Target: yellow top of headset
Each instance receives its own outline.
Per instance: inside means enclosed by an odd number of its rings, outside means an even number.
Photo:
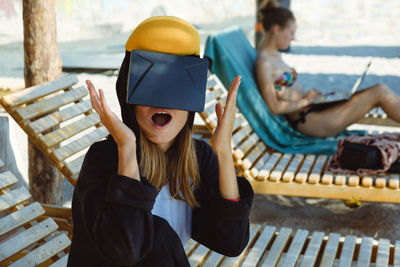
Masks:
[[[152,17],[145,20],[137,26],[130,36],[125,46],[126,51],[141,50],[180,55],[200,55],[200,38],[196,29],[189,23],[177,17],[165,16],[159,16],[157,17]]]

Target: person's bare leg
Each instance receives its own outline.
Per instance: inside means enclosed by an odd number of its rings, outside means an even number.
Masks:
[[[373,108],[379,106],[385,111],[389,117],[396,121],[400,122],[400,97],[397,95],[384,85],[376,85],[362,91],[354,96],[348,101],[340,103],[320,112],[312,112],[306,115],[306,123],[298,123],[298,130],[307,135],[321,137],[333,136],[341,132],[348,126],[356,122],[364,116],[369,111]]]

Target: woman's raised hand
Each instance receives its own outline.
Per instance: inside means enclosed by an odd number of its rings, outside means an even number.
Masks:
[[[86,83],[89,89],[92,106],[99,115],[102,123],[108,130],[115,140],[119,147],[123,147],[127,145],[136,145],[136,139],[135,135],[132,130],[123,123],[109,107],[105,99],[103,90],[99,88],[99,97],[94,86],[91,81],[87,80]]]
[[[216,153],[220,153],[227,152],[231,153],[231,145],[232,133],[235,120],[235,116],[236,102],[237,93],[242,77],[238,76],[233,79],[230,86],[226,102],[225,108],[222,107],[221,103],[217,103],[215,108],[218,121],[216,129],[211,138],[211,144]]]
[[[138,167],[136,156],[136,137],[133,131],[118,118],[115,113],[111,111],[105,99],[103,90],[99,88],[99,96],[91,81],[87,80],[86,82],[90,95],[92,106],[99,115],[100,119],[103,124],[108,130],[113,137],[118,146],[119,160],[118,173],[123,175],[137,179],[139,174],[137,165]]]

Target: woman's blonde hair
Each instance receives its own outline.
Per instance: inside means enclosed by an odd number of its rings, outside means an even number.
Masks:
[[[296,20],[292,12],[288,9],[284,7],[280,7],[277,1],[275,0],[265,0],[260,6],[259,12],[264,30],[267,32],[270,30],[273,25],[278,25],[282,28],[286,27],[288,22],[292,20],[292,21]]]
[[[142,175],[146,177],[151,184],[160,189],[169,182],[169,187],[170,193],[173,198],[185,201],[191,208],[198,207],[199,204],[195,197],[193,192],[198,186],[200,177],[194,141],[191,135],[191,128],[188,121],[176,137],[171,146],[166,152],[161,151],[156,144],[147,139],[141,131],[140,146],[140,171]]]

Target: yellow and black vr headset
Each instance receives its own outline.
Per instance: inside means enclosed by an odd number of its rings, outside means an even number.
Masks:
[[[200,38],[198,32],[192,25],[181,19],[174,17],[153,17],[146,20],[137,26],[126,43],[126,51],[131,52],[127,86],[127,103],[131,104],[194,111],[200,112],[204,110],[205,93],[207,78],[207,60],[199,57],[200,49]]]

